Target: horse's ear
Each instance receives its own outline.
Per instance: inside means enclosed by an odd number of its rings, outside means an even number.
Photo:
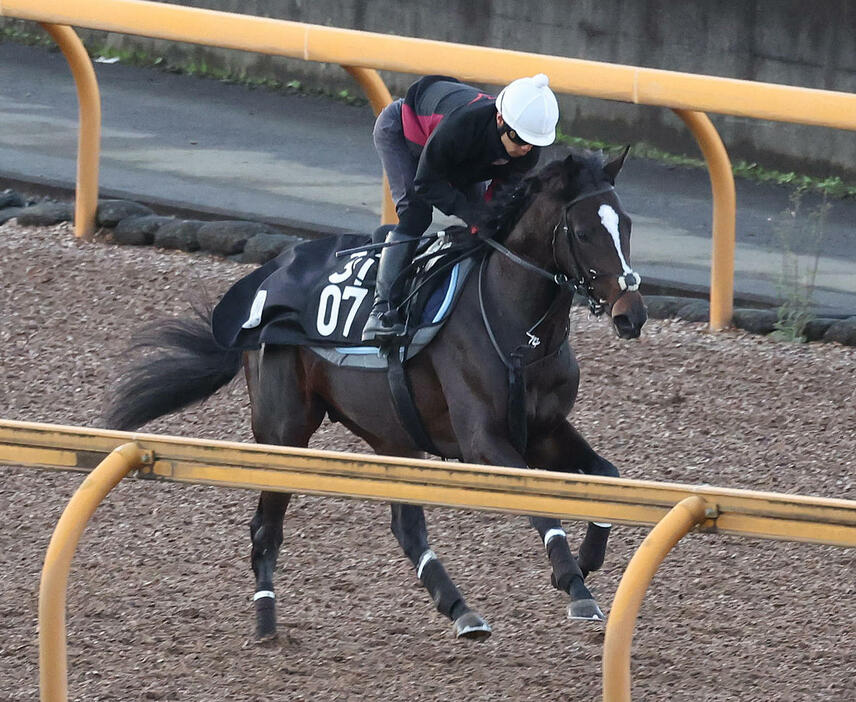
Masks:
[[[566,158],[563,163],[565,173],[569,175],[574,175],[580,171],[582,167],[582,161],[577,155],[572,152]]]
[[[623,165],[627,155],[631,147],[627,145],[619,156],[606,164],[603,169],[610,182],[614,185],[618,174],[620,171]]]

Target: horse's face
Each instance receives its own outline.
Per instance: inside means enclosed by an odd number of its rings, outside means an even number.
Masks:
[[[620,157],[604,165],[598,178],[592,178],[589,170],[583,185],[579,181],[579,163],[573,155],[565,161],[567,182],[562,191],[565,195],[559,213],[553,244],[556,261],[571,279],[577,281],[587,294],[594,310],[602,308],[610,312],[615,331],[622,338],[637,338],[648,316],[639,288],[641,278],[630,266],[631,219],[623,209],[613,187],[626,155],[627,149]],[[568,201],[567,193],[574,193]]]

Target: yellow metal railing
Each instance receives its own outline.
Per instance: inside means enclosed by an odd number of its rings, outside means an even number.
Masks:
[[[735,232],[735,192],[732,172],[724,145],[704,113],[710,112],[852,130],[856,130],[856,95],[843,93],[653,69],[350,30],[137,0],[2,0],[0,15],[41,22],[54,36],[68,57],[68,38],[49,29],[49,25],[68,25],[338,64],[347,68],[367,91],[376,112],[390,97],[374,69],[413,73],[442,73],[493,84],[503,84],[512,78],[544,71],[550,75],[552,86],[557,92],[671,108],[689,125],[709,166],[713,195],[713,259],[711,269],[711,329],[723,329],[732,317]],[[97,192],[96,184],[78,182],[77,234],[84,237],[92,230]],[[85,137],[81,123],[81,155],[85,148],[98,164],[98,133]],[[387,188],[383,191],[383,222],[394,221],[395,215]],[[94,109],[84,105],[81,95],[81,113]]]
[[[95,73],[87,52],[76,33],[67,26],[43,24],[44,28],[61,49],[69,65],[77,88],[79,108],[78,160],[77,167],[75,209],[74,218],[77,237],[88,238],[94,233],[97,207],[100,146],[101,114],[100,95]]]
[[[331,27],[138,0],[2,0],[0,15],[32,20],[283,56],[300,59],[408,73],[441,73],[493,84],[505,84],[509,79],[544,71],[550,75],[552,87],[560,92],[642,104],[856,130],[856,95],[843,93],[637,67],[547,55],[458,44]]]
[[[65,590],[73,553],[84,527],[99,502],[129,471],[138,470],[138,477],[232,487],[417,503],[570,519],[606,521],[655,527],[634,555],[619,585],[606,629],[603,670],[605,702],[630,700],[630,647],[638,610],[656,569],[674,545],[694,527],[705,532],[856,547],[856,502],[840,500],[633,480],[558,474],[545,471],[471,465],[216,441],[0,420],[0,464],[89,472],[59,521],[46,556],[40,594],[40,648],[42,701],[63,702],[66,698]]]

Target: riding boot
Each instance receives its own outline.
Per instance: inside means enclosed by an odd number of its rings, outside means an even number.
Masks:
[[[395,228],[386,236],[386,244],[392,244],[382,250],[376,278],[375,298],[373,306],[362,333],[362,342],[379,344],[388,340],[403,336],[405,332],[404,320],[398,308],[402,298],[403,282],[399,279],[406,266],[410,264],[418,242],[418,238],[407,235]]]

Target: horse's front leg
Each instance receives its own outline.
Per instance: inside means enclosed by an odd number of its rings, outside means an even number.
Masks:
[[[565,534],[558,520],[533,518],[532,522],[543,538],[553,569],[553,585],[571,594],[572,601],[568,613],[572,618],[599,619],[603,616],[583,582],[590,572],[597,570],[603,565],[611,524],[590,521],[577,560],[571,555]],[[533,467],[557,471],[619,477],[618,469],[611,463],[596,453],[568,421],[563,420],[549,432],[535,433],[530,439],[527,454],[527,462]]]
[[[572,619],[601,620],[605,617],[584,582],[585,576],[569,547],[566,535],[558,518],[534,517],[529,518],[530,523],[538,532],[544,545],[552,567],[551,581],[555,587],[567,593],[572,601],[567,612]],[[514,467],[542,467],[541,465],[529,463],[529,451],[526,458],[520,455],[506,438],[497,432],[480,431],[475,428],[470,435],[471,439],[469,447],[464,456],[464,460],[468,462]]]
[[[452,621],[456,637],[480,641],[484,640],[490,636],[491,628],[485,619],[467,606],[463,596],[447,573],[442,563],[429,547],[426,523],[423,508],[417,505],[403,504],[392,504],[391,529],[409,559],[416,569],[417,575],[432,598],[438,610]]]

